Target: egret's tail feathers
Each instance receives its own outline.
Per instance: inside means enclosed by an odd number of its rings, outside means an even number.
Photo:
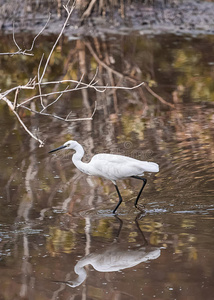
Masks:
[[[159,165],[157,163],[151,162],[145,162],[147,163],[146,165],[144,161],[144,167],[143,165],[145,172],[159,172]]]

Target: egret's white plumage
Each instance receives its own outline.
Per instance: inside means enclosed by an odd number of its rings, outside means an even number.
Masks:
[[[90,160],[92,161],[88,164],[92,166],[91,170],[94,174],[92,175],[102,176],[110,180],[114,181],[125,178],[133,176],[143,176],[144,172],[158,172],[159,170],[158,165],[155,163],[137,160],[126,156],[109,154],[97,154]]]
[[[72,157],[72,160],[75,166],[82,172],[87,174],[96,176],[103,177],[112,181],[116,188],[119,198],[119,202],[113,212],[114,213],[122,202],[122,198],[116,183],[117,180],[126,178],[131,177],[143,180],[144,182],[135,202],[135,206],[137,207],[137,203],[143,189],[147,181],[145,178],[142,178],[144,172],[159,172],[159,165],[153,162],[142,161],[132,158],[126,156],[110,154],[97,154],[93,157],[89,163],[85,163],[81,160],[84,154],[84,150],[82,146],[76,141],[71,140],[64,143],[64,145],[49,152],[50,153],[57,151],[61,149],[71,149],[76,151]]]

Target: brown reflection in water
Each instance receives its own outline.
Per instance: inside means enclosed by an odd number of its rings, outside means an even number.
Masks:
[[[191,83],[192,72],[188,72],[188,88],[184,91],[179,82],[183,73],[178,76],[173,68],[172,55],[169,55],[170,62],[164,59],[169,50],[160,51],[160,38],[152,40],[135,38],[135,44],[128,44],[121,38],[125,49],[122,53],[119,45],[114,46],[112,41],[89,40],[99,58],[108,66],[127,76],[125,84],[129,83],[127,77],[132,77],[149,81],[155,80],[159,86],[154,90],[168,100],[174,98],[175,109],[164,106],[143,90],[125,93],[120,91],[107,91],[101,94],[86,90],[74,93],[71,98],[66,97],[56,108],[56,113],[64,116],[72,109],[72,117],[88,116],[93,111],[95,98],[98,102],[97,110],[93,121],[69,123],[60,123],[55,120],[27,115],[24,111],[20,112],[30,128],[46,141],[46,147],[40,150],[18,126],[9,112],[2,104],[0,108],[1,166],[0,211],[0,241],[1,293],[4,298],[54,299],[56,286],[52,279],[61,279],[68,273],[71,279],[76,278],[76,273],[70,271],[81,258],[109,246],[115,235],[112,217],[108,215],[118,200],[114,188],[102,179],[87,177],[74,168],[71,161],[72,152],[64,155],[51,157],[47,153],[53,146],[57,146],[71,138],[78,140],[85,148],[87,161],[96,153],[104,152],[122,154],[145,160],[152,160],[160,164],[160,173],[150,177],[141,200],[146,206],[146,215],[139,226],[148,238],[149,243],[156,247],[166,247],[159,259],[120,272],[98,273],[86,266],[89,277],[80,287],[81,291],[77,296],[88,289],[89,298],[99,294],[99,299],[110,299],[112,294],[123,295],[123,299],[139,298],[144,296],[151,300],[154,296],[164,299],[187,299],[191,297],[198,300],[213,296],[213,244],[213,168],[214,154],[213,108],[212,104],[188,103],[198,100],[191,92],[198,86]],[[88,41],[67,43],[64,48],[59,47],[53,58],[48,75],[51,80],[61,76],[76,78],[85,70],[90,81],[97,66],[100,68],[99,79],[102,84],[119,81],[120,77],[102,64],[98,64],[87,47]],[[127,180],[122,183],[125,187],[123,192],[124,202],[121,208],[121,218],[127,219],[128,224],[123,227],[125,237],[121,244],[138,244],[142,237],[136,235],[136,229],[132,228],[136,212],[133,206],[133,201],[140,187],[133,180]],[[6,59],[1,61],[3,67],[9,75],[2,85],[6,89],[11,82],[16,84],[26,79],[26,75],[31,75],[34,64],[23,63],[23,58]],[[203,70],[203,76],[199,78],[203,85],[212,78],[211,67]],[[62,299],[71,297],[71,289],[63,289]],[[207,88],[207,99],[212,101],[212,90],[208,83]],[[205,61],[197,54],[198,67]],[[40,49],[35,54],[37,64],[41,56]],[[85,250],[86,241],[91,240],[91,248]],[[182,41],[185,50],[193,44]],[[21,66],[23,72],[19,75],[16,66]],[[84,229],[91,224],[90,232]],[[158,51],[160,62],[156,60]],[[133,46],[132,55],[128,54]],[[194,71],[194,62],[191,67]],[[116,285],[118,292],[114,290]]]
[[[64,283],[70,287],[76,287],[82,284],[85,280],[87,276],[87,273],[85,269],[86,265],[92,265],[95,270],[99,272],[114,272],[122,270],[127,268],[131,268],[136,266],[141,263],[150,260],[157,259],[161,253],[159,248],[149,246],[139,225],[138,222],[140,215],[135,218],[136,225],[142,237],[142,242],[139,244],[131,247],[127,242],[119,243],[119,236],[123,225],[123,221],[118,217],[116,217],[120,224],[119,229],[117,235],[113,244],[101,250],[91,253],[80,259],[74,267],[74,270],[77,276],[78,277],[74,280],[67,279],[71,276],[68,273],[66,276],[66,281],[55,281],[58,283]],[[85,237],[90,236],[90,232],[87,232]],[[90,228],[88,225],[86,230]],[[90,239],[89,243],[88,247],[90,247]],[[60,287],[60,291],[62,290]]]

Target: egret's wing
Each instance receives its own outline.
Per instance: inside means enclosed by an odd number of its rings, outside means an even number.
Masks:
[[[150,172],[158,172],[158,164],[142,161],[141,161],[128,157],[120,155],[106,154],[96,154],[92,159],[90,163],[92,174],[93,175],[101,176],[111,180],[115,180],[133,176],[142,176],[145,171]]]
[[[104,153],[102,154],[103,153],[94,155],[91,161],[104,161],[104,160],[109,162],[116,163],[122,163],[133,162],[133,161],[137,162],[139,161],[135,159],[127,156],[112,154],[106,154]]]
[[[96,162],[100,161],[101,162],[106,161],[110,163],[112,163],[119,164],[121,167],[121,164],[128,165],[132,168],[134,164],[135,165],[142,171],[140,172],[159,172],[159,166],[157,163],[144,161],[139,160],[129,157],[121,155],[107,154],[98,154],[94,156],[91,161],[96,161]]]

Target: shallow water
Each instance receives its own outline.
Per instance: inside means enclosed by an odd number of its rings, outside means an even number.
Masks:
[[[98,65],[99,69],[98,79],[104,83],[133,85],[128,76],[131,72],[136,79],[148,81],[156,93],[175,106],[174,108],[162,104],[145,90],[122,91],[99,93],[83,90],[64,97],[54,110],[64,117],[71,109],[73,118],[89,116],[94,107],[94,100],[98,102],[93,121],[83,121],[67,123],[36,115],[31,117],[23,110],[22,116],[29,128],[45,141],[45,147],[39,148],[37,143],[25,133],[5,106],[0,106],[1,167],[0,210],[0,253],[1,299],[114,299],[213,299],[214,293],[213,281],[214,235],[214,161],[213,57],[213,37],[195,38],[171,36],[141,36],[136,33],[131,36],[109,36],[102,39],[85,39],[78,41],[69,41],[65,38],[54,55],[48,74],[48,80],[70,77],[79,78],[84,69],[90,81]],[[130,178],[118,183],[124,201],[119,208],[117,217],[111,214],[118,200],[114,186],[110,182],[81,174],[71,163],[72,153],[47,154],[49,151],[71,138],[79,141],[86,150],[86,162],[94,153],[105,152],[122,154],[143,160],[155,161],[161,166],[158,174],[146,174],[148,181],[140,200],[145,209],[140,215],[134,206],[134,201],[141,186],[140,182]],[[53,37],[41,38],[32,61],[22,57],[1,57],[1,70],[5,75],[1,79],[2,90],[25,81],[37,67],[42,51],[50,49]],[[91,47],[97,52],[100,60],[127,77],[122,79],[96,60]],[[10,39],[7,35],[0,40],[5,42],[1,47],[8,48]],[[30,37],[24,36],[26,44]],[[21,74],[16,65],[22,68]]]

